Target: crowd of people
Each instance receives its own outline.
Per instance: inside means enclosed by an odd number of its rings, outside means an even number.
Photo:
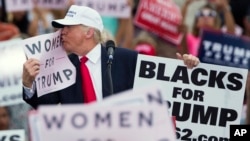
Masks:
[[[105,16],[101,16],[104,26],[104,30],[105,40],[114,40],[118,48],[126,48],[137,51],[139,53],[155,56],[158,56],[172,58],[181,58],[180,55],[176,56],[176,52],[196,56],[198,55],[199,46],[201,39],[201,30],[204,28],[209,28],[222,31],[237,36],[243,36],[250,37],[250,4],[243,4],[245,8],[242,8],[241,21],[234,16],[239,13],[235,13],[236,9],[235,2],[232,0],[209,0],[205,2],[195,14],[193,24],[191,30],[186,23],[186,19],[189,18],[189,10],[194,2],[200,2],[197,0],[185,0],[182,5],[179,5],[183,16],[182,22],[178,28],[184,35],[181,43],[177,46],[172,44],[151,32],[136,26],[133,23],[133,19],[136,13],[139,0],[128,0],[128,4],[132,7],[130,17],[125,19]],[[75,40],[70,41],[66,38],[70,38],[69,33],[75,30],[80,31],[81,27],[69,28],[55,19],[63,19],[73,1],[69,2],[69,7],[62,10],[41,9],[36,7],[31,11],[27,11],[7,12],[5,8],[5,4],[4,0],[1,0],[0,27],[0,41],[6,41],[18,37],[23,39],[47,33],[51,33],[55,31],[55,27],[63,28],[62,34],[65,46],[71,52],[73,52],[79,56],[85,55],[90,51],[82,52],[69,47],[72,45],[81,41]],[[4,130],[13,128],[17,128],[10,123],[11,110],[5,107],[0,107],[0,130]],[[246,108],[245,114],[242,118],[242,124],[250,124],[250,107],[250,101],[250,85],[248,81],[247,82],[244,103],[242,103]],[[50,95],[50,97],[42,99],[40,102],[32,96],[24,100],[35,108],[40,104],[51,104],[51,98],[58,103],[57,95],[63,95],[61,92],[60,94]],[[121,52],[129,56],[127,60],[129,66],[123,66],[131,69],[131,74],[124,72],[126,76],[125,80],[134,76],[133,70],[135,67],[134,60],[136,60],[136,54],[132,52],[128,52],[121,50]],[[33,75],[27,73],[23,75],[28,79],[24,79],[24,86],[30,88],[35,77],[34,72]],[[25,65],[24,72],[30,72],[29,70],[40,63],[36,60],[28,60]],[[126,86],[121,83],[116,86],[114,91],[117,92],[131,88],[133,83]],[[99,33],[102,30],[93,30],[90,28],[86,27],[82,32],[88,31],[89,36]],[[84,44],[86,47],[91,46],[96,46],[95,41],[89,40],[86,34],[86,40],[84,40]],[[79,96],[67,101],[69,97],[65,97],[66,101],[60,101],[67,103],[79,100]],[[102,84],[98,84],[97,92],[101,92]],[[195,63],[191,63],[191,66],[196,66],[198,61],[192,58]],[[123,75],[122,68],[119,74]],[[69,89],[75,89],[76,85]],[[240,5],[243,3],[238,2],[236,4]],[[27,111],[32,108],[26,108]],[[54,24],[50,24],[53,20]],[[37,70],[32,71],[37,72]]]

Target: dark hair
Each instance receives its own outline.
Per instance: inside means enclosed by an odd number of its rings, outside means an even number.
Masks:
[[[5,0],[1,0],[2,6],[0,12],[1,23],[2,22],[7,22],[7,15],[5,3]]]
[[[250,4],[245,11],[245,16],[250,16]]]
[[[30,23],[29,19],[28,18],[28,11],[25,11],[25,15],[19,20],[15,20],[17,19],[13,18],[13,24],[15,24],[17,26],[21,33],[29,35],[28,34],[28,30]]]

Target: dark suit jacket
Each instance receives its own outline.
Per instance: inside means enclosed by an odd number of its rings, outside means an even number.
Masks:
[[[113,92],[114,94],[119,92],[133,88],[134,78],[136,66],[137,57],[138,53],[134,51],[123,48],[117,47],[115,50],[114,57],[111,69],[113,85]],[[69,58],[76,68],[77,73],[76,76],[76,82],[72,85],[62,90],[48,94],[42,96],[38,98],[36,92],[35,95],[30,99],[25,99],[25,95],[23,91],[23,99],[33,107],[36,108],[40,105],[43,104],[57,104],[59,103],[64,104],[83,103],[83,96],[81,86],[82,82],[81,81],[80,66],[80,62],[78,56],[74,54],[70,54]],[[107,71],[107,64],[108,58],[106,49],[103,47],[101,47],[101,57],[102,79],[102,88],[103,96],[104,98],[110,95],[110,92]],[[101,77],[100,80],[101,82]]]

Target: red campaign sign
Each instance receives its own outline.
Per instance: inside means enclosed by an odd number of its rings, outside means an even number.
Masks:
[[[182,33],[178,33],[178,27],[181,23],[182,21],[182,17],[181,12],[179,8],[175,3],[170,0],[141,0],[139,4],[137,13],[136,13],[134,21],[135,25],[136,25],[142,28],[155,33],[159,36],[160,36],[166,40],[176,45],[179,45],[181,41],[183,36]]]

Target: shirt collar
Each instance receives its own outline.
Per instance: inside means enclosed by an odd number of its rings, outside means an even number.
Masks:
[[[87,53],[86,58],[87,56],[88,60],[95,64],[95,62],[96,64],[99,59],[100,59],[101,55],[101,44],[100,43],[96,45],[91,51]],[[80,60],[82,56],[79,56],[79,58]]]

